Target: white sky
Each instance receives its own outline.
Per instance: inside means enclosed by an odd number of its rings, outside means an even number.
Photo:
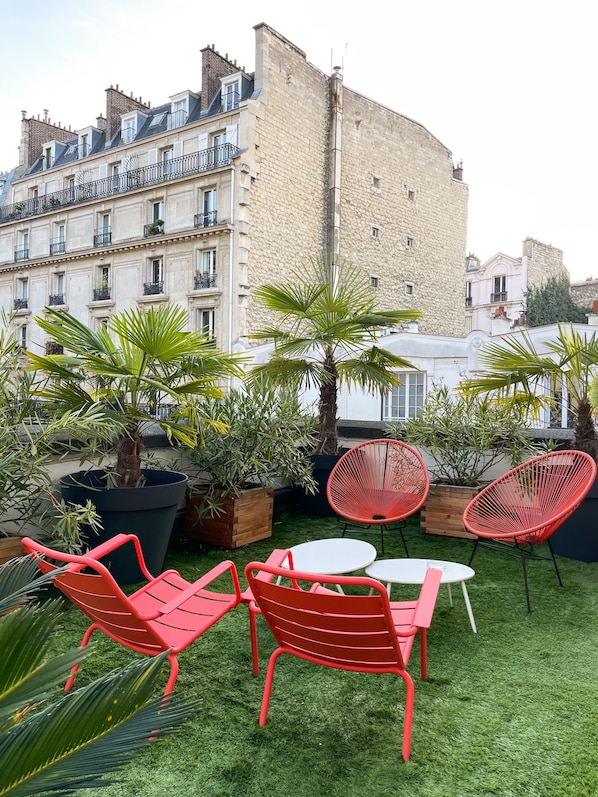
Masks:
[[[499,251],[517,257],[522,255],[521,242],[529,236],[564,250],[564,262],[575,281],[598,276],[598,259],[594,245],[598,180],[595,85],[598,61],[593,4],[585,0],[379,0],[375,3],[324,3],[313,0],[290,4],[281,0],[225,0],[222,4],[189,0],[0,0],[0,172],[18,164],[21,110],[41,117],[47,108],[51,119],[75,130],[93,123],[105,109],[105,88],[118,83],[121,90],[160,106],[176,91],[201,89],[201,49],[210,44],[251,72],[254,68],[255,46],[254,25],[264,21],[304,51],[310,62],[329,75],[333,64],[343,63],[345,85],[421,123],[452,152],[454,161],[464,161],[464,180],[470,187],[468,249],[484,261]]]

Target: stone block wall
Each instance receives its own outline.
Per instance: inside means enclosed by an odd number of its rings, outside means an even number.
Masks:
[[[542,243],[532,238],[527,238],[523,243],[523,256],[527,258],[527,284],[538,287],[544,283],[551,277],[559,277],[566,276],[569,280],[569,273],[563,262],[563,251],[548,244]]]

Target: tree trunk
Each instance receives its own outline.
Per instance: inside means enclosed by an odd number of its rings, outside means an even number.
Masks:
[[[141,460],[142,438],[138,429],[134,429],[127,434],[119,437],[115,447],[117,460],[116,463],[116,469],[119,487],[133,487],[142,486],[143,480],[141,472]]]
[[[333,356],[330,352],[325,356],[324,368],[330,377],[329,381],[323,382],[320,388],[320,411],[318,435],[319,443],[317,453],[326,454],[336,454],[338,449],[337,412],[337,387],[338,375]]]

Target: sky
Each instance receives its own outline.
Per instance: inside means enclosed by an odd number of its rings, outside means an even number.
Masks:
[[[422,124],[452,152],[453,162],[463,161],[464,179],[470,190],[467,251],[484,262],[498,252],[519,258],[524,238],[530,237],[563,250],[565,264],[575,282],[598,276],[598,256],[594,245],[598,182],[596,84],[598,57],[592,4],[584,0],[380,0],[371,6],[361,3],[283,2],[279,0],[229,0],[221,5],[191,0],[0,0],[0,172],[17,166],[22,110],[31,116],[47,112],[51,120],[75,130],[92,124],[105,109],[105,89],[114,84],[157,107],[178,91],[201,89],[201,49],[210,44],[251,73],[255,65],[255,25],[265,22],[305,52],[308,61],[328,75],[336,64],[343,66],[344,85]]]

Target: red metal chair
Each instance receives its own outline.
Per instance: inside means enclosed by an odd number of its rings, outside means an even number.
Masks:
[[[344,524],[342,535],[355,523],[362,532],[374,526],[379,527],[381,539],[381,552],[384,553],[384,533],[392,525],[400,534],[406,556],[409,556],[403,530],[406,524],[405,520],[421,508],[427,497],[430,483],[427,468],[418,452],[403,442],[390,439],[376,439],[354,446],[340,458],[331,472],[327,485],[327,497],[332,508]]]
[[[433,568],[428,571],[417,601],[390,603],[386,589],[376,580],[363,577],[317,575],[253,562],[247,565],[245,572],[256,602],[279,645],[269,658],[259,723],[262,727],[266,723],[275,667],[280,654],[287,653],[310,662],[337,669],[369,673],[395,673],[404,680],[406,687],[406,703],[402,753],[405,760],[409,759],[414,695],[414,684],[406,669],[416,633],[420,630],[420,664],[422,680],[427,678],[426,629],[430,626],[442,572]],[[371,594],[342,594],[321,584],[345,588],[363,587]],[[309,591],[299,588],[298,582],[311,584]],[[280,578],[291,580],[291,584],[275,582]]]
[[[583,451],[553,451],[524,463],[505,474],[483,489],[468,505],[463,516],[464,527],[477,536],[469,562],[470,566],[479,544],[494,547],[521,557],[528,613],[531,612],[526,562],[529,558],[552,560],[560,586],[562,582],[549,537],[580,504],[596,479],[597,468],[594,459]],[[534,551],[535,546],[547,542],[550,556],[541,556]]]
[[[174,570],[167,570],[156,578],[150,574],[145,564],[138,538],[133,535],[120,534],[82,556],[71,555],[50,549],[27,537],[22,542],[27,551],[38,555],[38,566],[45,574],[66,565],[66,569],[56,575],[53,582],[92,622],[83,637],[80,648],[87,646],[93,632],[99,629],[112,639],[130,650],[153,656],[167,650],[171,670],[164,694],[169,694],[173,689],[178,673],[177,654],[186,648],[226,613],[238,605],[241,600],[240,586],[234,563],[225,560],[193,583],[189,583]],[[124,544],[134,544],[140,567],[148,582],[129,597],[124,593],[104,565],[97,560]],[[216,579],[227,573],[232,579],[234,594],[225,594],[208,589]],[[65,686],[66,692],[72,687],[79,665],[75,665]]]

